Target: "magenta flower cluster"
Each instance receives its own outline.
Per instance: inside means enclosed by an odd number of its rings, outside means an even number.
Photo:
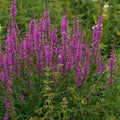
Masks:
[[[82,30],[80,30],[79,20],[76,18],[74,19],[73,32],[71,35],[68,28],[69,24],[69,22],[67,19],[68,15],[65,14],[63,18],[62,17],[61,30],[61,43],[57,35],[57,30],[54,26],[51,30],[49,11],[45,11],[44,13],[44,17],[40,19],[38,23],[37,24],[35,19],[32,19],[29,24],[29,29],[24,39],[20,38],[20,32],[16,22],[16,16],[17,12],[16,5],[16,0],[12,0],[11,15],[11,22],[12,22],[7,31],[7,37],[5,43],[5,50],[4,54],[2,53],[1,44],[0,45],[0,85],[4,86],[6,88],[6,92],[8,95],[12,95],[13,75],[14,75],[16,80],[19,76],[25,75],[22,73],[25,72],[28,76],[32,76],[32,70],[31,72],[29,68],[34,68],[34,69],[38,75],[43,76],[42,71],[46,68],[50,67],[49,68],[53,69],[54,73],[58,71],[57,67],[61,64],[60,69],[61,75],[66,76],[64,75],[69,75],[69,71],[71,71],[72,70],[75,76],[75,81],[78,86],[82,85],[82,81],[87,81],[89,73],[91,67],[91,63],[96,65],[96,71],[97,73],[101,73],[106,69],[106,65],[103,64],[102,59],[100,55],[100,42],[102,34],[103,26],[102,22],[102,18],[103,17],[99,16],[97,25],[93,27],[93,32],[92,47],[91,49],[89,44],[85,39],[84,41],[84,36]],[[114,53],[112,51],[111,56],[109,63],[109,72],[110,70],[109,84],[113,84],[113,74],[115,59]],[[9,118],[9,117],[11,110],[10,108],[11,106],[7,97],[6,96],[4,101],[5,105],[5,109],[8,112],[6,112],[4,120],[10,119]],[[30,81],[26,83],[28,83],[28,89],[30,89],[31,85]],[[24,95],[21,95],[20,102],[24,99]]]
[[[115,59],[115,55],[113,51],[112,51],[110,55],[109,64],[109,70],[110,74],[108,80],[109,78],[107,85],[106,85],[103,87],[107,89],[109,85],[111,88],[114,82],[114,71]],[[113,89],[110,90],[113,91]]]

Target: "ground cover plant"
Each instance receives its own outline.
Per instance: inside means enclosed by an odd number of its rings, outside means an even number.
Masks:
[[[100,42],[102,35],[103,31],[103,27],[102,8],[99,15],[97,24],[92,27],[93,31],[92,38],[91,40],[87,35],[88,30],[84,36],[83,31],[82,22],[79,21],[77,17],[77,11],[74,18],[73,23],[73,27],[69,29],[69,17],[66,12],[65,8],[65,12],[61,22],[60,32],[59,34],[56,26],[56,22],[54,18],[54,25],[51,25],[50,15],[46,4],[46,10],[41,12],[38,21],[33,17],[29,24],[29,28],[25,35],[22,35],[17,24],[16,19],[17,11],[16,4],[16,0],[12,0],[11,13],[11,20],[9,21],[5,43],[6,44],[0,44],[0,109],[0,119],[9,120],[7,119],[14,120],[74,120],[120,120],[120,102],[119,104],[120,96],[120,87],[119,83],[120,77],[119,72],[119,50],[116,51],[114,47],[115,43],[114,41],[112,50],[109,54],[109,58],[102,56],[100,50]]]

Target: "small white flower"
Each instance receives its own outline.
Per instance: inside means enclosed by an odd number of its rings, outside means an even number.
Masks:
[[[106,13],[109,7],[108,3],[107,5],[106,3],[103,8]]]
[[[60,58],[61,58],[61,55],[57,56]]]

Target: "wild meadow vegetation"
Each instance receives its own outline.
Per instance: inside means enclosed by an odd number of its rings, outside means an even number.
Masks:
[[[120,36],[119,31],[119,12],[111,19],[112,15],[107,12],[108,8],[112,11],[112,9],[116,4],[120,5],[118,1],[114,4],[110,1],[107,2],[103,1],[98,2],[99,7],[94,7],[98,4],[94,1],[88,0],[76,0],[76,2],[72,2],[68,0],[59,2],[56,0],[54,2],[46,1],[45,6],[41,6],[40,11],[37,11],[35,6],[29,9],[34,9],[31,13],[26,10],[27,11],[20,12],[25,4],[25,0],[22,4],[21,0],[12,0],[11,2],[3,1],[1,3],[7,5],[11,4],[10,15],[7,19],[7,24],[4,28],[2,25],[6,21],[3,21],[4,17],[0,19],[1,23],[0,32],[1,37],[0,48],[0,120],[120,120],[120,48],[119,40]],[[56,9],[52,13],[52,8],[49,8],[50,5],[54,7],[56,3]],[[109,21],[116,21],[117,25],[106,27],[110,24],[116,24]],[[20,7],[17,13],[17,5],[21,2]],[[63,7],[63,12],[62,14],[58,7]],[[88,8],[92,8],[88,11],[89,15],[85,13]],[[24,19],[22,15],[27,13],[28,14]],[[30,3],[26,1],[26,5],[28,8]],[[99,9],[95,14],[94,9],[97,8]],[[19,15],[20,20],[17,20],[17,14]],[[92,19],[91,16],[92,12],[94,13]],[[87,7],[87,2],[91,4]],[[70,9],[72,5],[76,7]],[[36,16],[35,12],[38,12],[38,16]],[[78,10],[83,10],[83,13],[82,13]],[[0,9],[2,17],[2,9]],[[81,6],[77,5],[81,3]],[[23,21],[20,19],[23,18]]]

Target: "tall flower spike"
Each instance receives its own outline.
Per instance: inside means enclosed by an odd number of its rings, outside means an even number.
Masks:
[[[79,26],[78,21],[75,17],[74,21],[73,32],[73,40],[72,47],[73,57],[75,57],[77,49],[78,38],[79,32]]]
[[[79,32],[79,34],[77,46],[77,52],[76,52],[74,64],[75,64],[75,71],[76,79],[76,83],[79,87],[80,86],[83,79],[83,69],[82,65],[83,53],[83,33]]]
[[[45,11],[44,14],[45,28],[45,33],[46,31],[45,36],[46,42],[49,42],[50,45],[50,20],[49,11]]]
[[[17,11],[16,4],[16,0],[13,0],[12,3],[11,10],[11,14],[12,26],[15,26],[16,19]]]
[[[100,57],[100,42],[102,34],[103,29],[103,25],[102,21],[103,23],[103,18],[100,16],[98,16],[98,24],[95,26],[93,26],[93,35],[92,42],[93,40],[92,46],[93,56],[94,56],[92,60],[92,62],[96,62],[97,66],[97,70],[96,71],[97,73],[101,73],[103,70],[104,69],[102,65],[102,61]]]
[[[100,16],[99,15],[98,24],[97,25],[92,27],[93,29],[93,36],[92,41],[93,41],[92,45],[92,49],[94,53],[94,56],[96,59],[97,55],[99,55],[100,49],[100,42],[102,34],[102,28],[103,30],[102,26],[103,27],[102,21],[102,17]]]
[[[84,67],[84,80],[86,81],[87,80],[87,76],[89,72],[89,62],[90,58],[89,60],[90,56],[90,49],[86,43],[84,45],[85,53],[84,51],[85,56]]]
[[[56,32],[57,34],[57,30],[58,29],[54,28],[52,30],[52,36],[51,41],[52,47],[52,51],[56,58],[57,52],[57,36]]]
[[[12,1],[11,12],[11,17],[12,23],[12,27],[14,27],[17,33],[20,34],[19,28],[16,22],[17,9],[16,6],[16,0],[14,0]]]

